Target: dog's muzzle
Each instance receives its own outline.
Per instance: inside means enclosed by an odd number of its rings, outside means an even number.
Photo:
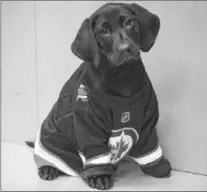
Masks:
[[[116,52],[115,56],[117,61],[117,65],[120,65],[128,61],[136,59],[139,57],[139,51],[137,47],[132,43],[128,41],[119,41],[121,42],[117,42],[115,50],[116,50]]]

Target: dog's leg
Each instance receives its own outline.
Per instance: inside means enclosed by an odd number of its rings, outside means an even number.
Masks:
[[[172,169],[170,163],[167,159],[163,157],[164,158],[162,158],[156,162],[155,162],[151,164],[149,164],[145,166],[141,166],[141,169],[144,173],[157,178],[170,177],[171,175],[171,171]]]
[[[48,137],[44,138],[44,136],[40,141],[40,137],[37,137],[37,139],[35,143],[34,156],[33,156],[38,169],[38,174],[42,179],[47,180],[52,180],[64,174],[66,175],[73,176],[78,176],[80,171],[82,170],[82,161],[80,156],[79,155],[75,145],[70,141],[66,134],[60,132],[56,132],[58,133],[52,134]],[[37,136],[39,136],[38,133]]]
[[[60,171],[56,168],[51,166],[44,166],[39,168],[38,169],[38,174],[41,179],[46,180],[53,180],[57,178],[62,175],[66,175],[64,173]]]
[[[107,190],[111,188],[112,188],[113,184],[113,182],[111,176],[105,175],[101,176],[95,176],[89,177],[86,181],[89,186],[89,187],[94,188],[101,190]]]
[[[57,178],[62,175],[64,175],[66,174],[60,171],[56,168],[51,166],[43,166],[39,168],[38,169],[38,174],[41,179],[46,180],[53,180]],[[34,148],[34,142],[30,141],[25,141],[25,142],[29,147]]]

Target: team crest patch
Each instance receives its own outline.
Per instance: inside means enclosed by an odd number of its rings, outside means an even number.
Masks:
[[[81,84],[80,85],[78,89],[78,93],[77,96],[76,101],[80,101],[78,100],[85,102],[89,101],[88,100],[88,96],[85,85]]]
[[[109,144],[111,151],[111,163],[114,164],[121,160],[122,159],[128,154],[130,150],[137,141],[138,141],[139,137],[138,133],[137,132],[134,128],[126,127],[123,128],[118,130],[112,130],[111,135],[109,140]]]
[[[129,121],[130,119],[130,112],[129,111],[127,112],[122,113],[121,120],[122,123],[125,123]]]
[[[123,127],[123,128],[116,130],[111,130],[111,134],[108,143],[109,148],[110,146],[110,154],[97,156],[98,157],[92,158],[93,160],[89,163],[96,162],[97,164],[102,162],[107,163],[111,162],[109,163],[115,164],[119,162],[121,160],[128,155],[132,147],[136,144],[139,139],[139,135],[137,131],[134,128],[130,127]],[[79,154],[84,164],[88,163],[87,162],[86,158],[84,156],[80,151]]]

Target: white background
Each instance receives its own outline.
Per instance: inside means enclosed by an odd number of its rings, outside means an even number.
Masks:
[[[48,113],[57,98],[62,86],[81,62],[81,61],[72,54],[70,50],[70,46],[83,20],[104,3],[100,1],[79,1],[75,2],[69,1],[41,1],[37,2],[31,1],[2,1],[2,56],[1,60],[2,70],[2,137],[3,141],[23,144],[24,140],[34,139],[37,130]],[[161,21],[161,28],[155,45],[149,53],[143,54],[143,60],[156,91],[160,105],[160,120],[157,128],[161,145],[166,155],[170,160],[174,168],[199,173],[207,174],[207,126],[206,122],[207,118],[207,8],[207,2],[203,1],[181,1],[168,2],[160,1],[142,1],[138,3],[158,15]]]

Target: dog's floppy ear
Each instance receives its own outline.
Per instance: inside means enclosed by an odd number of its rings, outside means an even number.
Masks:
[[[140,47],[143,52],[147,52],[151,49],[154,44],[160,28],[160,21],[158,16],[150,12],[144,8],[134,3],[132,3],[131,6],[135,13],[135,14],[140,26]]]
[[[82,60],[88,62],[98,65],[99,61],[99,50],[96,40],[92,31],[91,24],[89,19],[85,19],[80,28],[76,36],[76,37],[71,46],[71,49],[74,54]]]

